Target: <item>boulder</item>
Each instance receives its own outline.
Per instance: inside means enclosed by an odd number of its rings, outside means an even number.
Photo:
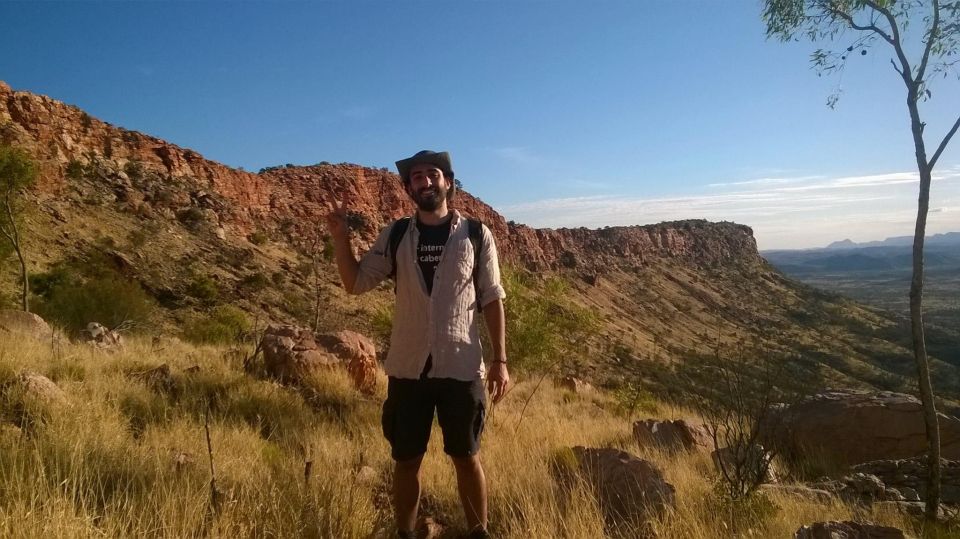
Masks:
[[[580,479],[594,492],[608,525],[615,528],[622,523],[640,523],[675,506],[675,488],[665,480],[663,473],[653,464],[623,451],[611,448],[587,448],[578,445],[555,460],[552,470],[559,485],[567,491]]]
[[[770,453],[762,446],[757,443],[751,446],[738,448],[730,447],[725,447],[711,452],[711,458],[718,473],[724,474],[724,469],[729,476],[750,480],[757,476],[760,483],[774,482],[774,471],[772,465]]]
[[[830,491],[797,484],[764,484],[759,486],[759,491],[768,494],[779,496],[790,497],[806,501],[814,501],[821,504],[828,504],[835,501],[836,497]]]
[[[808,526],[803,526],[794,534],[794,539],[904,539],[908,537],[902,530],[892,527],[846,521],[816,522]]]
[[[89,322],[83,333],[88,343],[98,348],[110,350],[118,349],[123,347],[123,339],[119,332],[110,329],[97,322]]]
[[[633,431],[634,437],[641,448],[654,447],[669,452],[677,452],[698,449],[705,450],[712,445],[711,439],[704,425],[692,424],[682,419],[676,420],[667,420],[647,419],[638,421],[633,424]]]
[[[868,474],[884,484],[888,490],[896,490],[902,497],[904,501],[920,501],[926,498],[926,480],[928,473],[928,460],[926,456],[907,459],[874,461],[857,465],[852,468],[855,474]],[[960,506],[960,461],[941,459],[941,503],[948,505]],[[889,496],[880,499],[895,501],[902,501],[894,496]]]
[[[779,407],[764,433],[766,444],[793,458],[823,458],[839,466],[849,466],[876,460],[911,458],[926,452],[925,428],[920,400],[902,393],[843,390],[818,394],[790,406]],[[950,459],[960,459],[960,418],[939,414],[942,457]]]
[[[316,335],[309,329],[289,325],[268,327],[262,339],[262,348],[266,372],[282,381],[296,383],[322,369],[342,366],[346,368],[357,389],[366,393],[373,393],[376,387],[378,364],[376,358],[376,348],[370,339],[358,333],[346,330],[330,334]]]
[[[26,335],[38,340],[45,341],[49,341],[53,336],[53,331],[46,321],[37,315],[26,311],[10,309],[0,309],[0,332],[22,335]]]
[[[566,376],[560,379],[559,378],[557,385],[562,389],[576,393],[581,393],[590,391],[594,388],[590,384],[580,379],[573,376]]]
[[[375,359],[371,358],[352,358],[347,365],[347,369],[353,382],[355,387],[361,392],[367,394],[373,394],[377,386],[377,364]]]
[[[346,362],[355,359],[363,360],[368,359],[376,361],[376,347],[370,339],[358,333],[348,330],[342,330],[335,333],[322,335],[317,338],[323,346],[330,352]]]
[[[27,371],[21,373],[17,378],[16,384],[20,389],[25,397],[29,397],[44,402],[62,402],[66,401],[66,396],[62,390],[52,381],[47,377],[37,373]]]
[[[289,325],[268,327],[262,338],[262,348],[266,372],[284,382],[298,382],[324,368],[331,368],[339,365],[342,361],[336,356],[318,347],[312,330]]]

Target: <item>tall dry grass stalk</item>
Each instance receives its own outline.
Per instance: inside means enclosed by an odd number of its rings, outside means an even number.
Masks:
[[[341,370],[322,373],[301,389],[246,375],[240,360],[217,347],[195,347],[173,341],[158,348],[134,338],[123,351],[111,354],[76,345],[66,345],[56,355],[48,344],[3,335],[0,339],[0,381],[4,426],[0,427],[0,537],[287,537],[346,538],[390,537],[392,526],[389,488],[393,466],[380,432],[379,413],[385,385],[381,379],[380,394],[372,398],[356,393]],[[706,455],[697,454],[673,456],[635,447],[629,419],[617,414],[617,403],[598,392],[574,395],[546,383],[533,395],[535,380],[521,383],[491,415],[484,434],[482,457],[489,481],[491,527],[497,538],[589,538],[605,536],[601,511],[587,488],[562,495],[552,481],[548,464],[561,448],[576,445],[617,447],[658,463],[677,490],[677,508],[651,525],[658,536],[671,538],[790,537],[800,525],[818,520],[858,517],[901,527],[910,525],[895,514],[862,514],[847,505],[772,497],[773,509],[734,518],[720,506],[714,485],[716,475]],[[444,454],[436,431],[423,465],[424,510],[462,532],[463,522],[452,466]],[[51,377],[66,393],[66,403],[26,401],[11,382],[24,369]],[[172,367],[174,389],[154,386],[132,374],[165,363]],[[204,423],[206,409],[220,505],[215,516],[209,513],[211,479]],[[661,403],[658,408],[661,417],[690,417],[689,411]],[[521,404],[532,396],[520,429]],[[305,480],[305,462],[310,461],[309,481]],[[199,364],[200,372],[186,371]]]

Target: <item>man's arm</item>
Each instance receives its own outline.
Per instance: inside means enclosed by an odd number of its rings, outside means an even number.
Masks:
[[[340,276],[345,289],[349,293],[353,293],[359,269],[359,263],[353,252],[352,246],[349,237],[349,228],[347,222],[347,213],[344,205],[334,200],[334,204],[327,216],[327,222],[333,241],[335,259]]]
[[[498,402],[505,394],[510,383],[510,379],[508,370],[505,343],[506,338],[505,317],[502,299],[497,299],[484,306],[483,312],[492,343],[493,351],[493,356],[488,366],[487,381],[488,390],[494,403]]]

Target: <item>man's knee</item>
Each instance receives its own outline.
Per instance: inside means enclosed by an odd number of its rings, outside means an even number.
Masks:
[[[476,469],[480,467],[480,463],[479,454],[475,453],[474,454],[465,456],[451,456],[451,459],[455,467],[458,471],[467,471]]]
[[[409,459],[395,461],[395,469],[399,472],[409,474],[414,474],[418,473],[421,466],[424,455],[420,455]]]

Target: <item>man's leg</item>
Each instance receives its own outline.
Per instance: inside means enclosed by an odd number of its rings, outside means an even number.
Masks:
[[[411,459],[395,462],[393,487],[394,493],[394,505],[397,528],[404,531],[411,531],[415,528],[421,491],[419,473],[423,455]]]
[[[452,457],[457,477],[459,495],[465,514],[468,530],[487,529],[487,493],[485,476],[478,453],[467,457]]]
[[[435,382],[443,387],[438,391],[437,414],[443,434],[445,451],[452,459],[456,470],[459,494],[464,511],[468,528],[472,531],[485,530],[487,523],[487,493],[485,476],[478,453],[485,419],[485,397],[483,383],[478,379],[471,382],[446,379]]]

